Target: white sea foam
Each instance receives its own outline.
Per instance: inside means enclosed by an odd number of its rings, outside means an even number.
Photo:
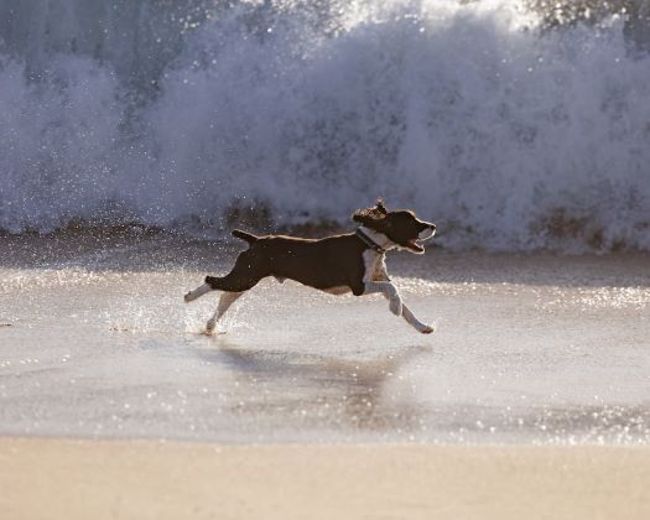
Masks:
[[[247,2],[215,7],[211,2],[180,2],[164,8],[151,2],[109,4],[76,0],[30,0],[3,13],[0,77],[0,227],[14,231],[57,228],[73,218],[133,220],[169,227],[192,218],[219,228],[222,216],[236,205],[264,205],[278,222],[347,218],[351,211],[383,194],[392,205],[408,206],[440,224],[441,240],[451,246],[513,250],[546,247],[561,249],[650,248],[650,58],[625,37],[625,19],[613,16],[596,25],[577,24],[551,30],[541,28],[537,16],[512,2],[488,0],[463,6],[451,1]]]

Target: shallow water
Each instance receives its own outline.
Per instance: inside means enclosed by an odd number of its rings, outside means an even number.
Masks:
[[[240,244],[207,242],[160,234],[128,233],[105,236],[0,237],[0,430],[0,434],[56,435],[94,437],[134,437],[241,442],[421,441],[432,442],[647,443],[650,439],[650,258],[646,255],[583,256],[454,254],[431,250],[422,258],[398,252],[389,256],[388,266],[407,303],[422,320],[436,323],[437,333],[424,337],[390,314],[382,297],[329,296],[289,282],[264,281],[235,304],[221,326],[223,333],[208,338],[200,333],[216,304],[216,294],[186,305],[181,295],[198,285],[206,272],[226,272]]]

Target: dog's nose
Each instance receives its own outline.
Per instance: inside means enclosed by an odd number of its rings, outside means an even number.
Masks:
[[[434,224],[426,223],[426,226],[422,229],[418,235],[419,240],[426,240],[432,238],[436,233],[436,227]]]

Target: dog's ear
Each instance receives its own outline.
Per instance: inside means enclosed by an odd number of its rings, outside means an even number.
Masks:
[[[374,228],[386,218],[386,209],[382,203],[380,208],[379,204],[371,208],[360,209],[354,212],[352,216],[353,220],[360,223]]]
[[[381,197],[377,199],[375,207],[378,211],[385,215],[388,214],[388,210],[385,205],[382,197]]]

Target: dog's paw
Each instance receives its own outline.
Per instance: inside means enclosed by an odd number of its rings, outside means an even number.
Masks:
[[[398,296],[394,296],[396,297],[391,298],[389,304],[389,308],[391,312],[397,316],[401,316],[402,312],[402,302],[400,297]]]
[[[209,320],[206,324],[205,335],[209,336],[213,335],[215,329],[216,323],[217,322],[213,320]]]
[[[420,329],[420,332],[423,334],[430,334],[434,332],[435,332],[435,328],[431,326],[427,325]]]
[[[185,303],[188,303],[192,301],[192,294],[193,293],[189,292],[185,294],[183,298]]]

